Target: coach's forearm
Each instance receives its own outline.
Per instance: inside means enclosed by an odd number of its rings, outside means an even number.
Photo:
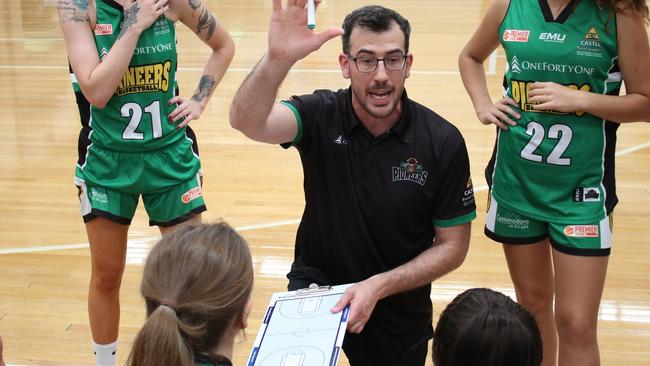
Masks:
[[[279,87],[293,64],[271,59],[266,53],[243,82],[239,88],[231,104],[230,111],[230,123],[232,127],[242,132],[248,136],[254,136],[256,131],[264,128],[268,117],[274,104]]]

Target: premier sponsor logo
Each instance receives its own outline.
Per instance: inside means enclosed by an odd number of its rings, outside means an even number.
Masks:
[[[112,24],[96,24],[95,27],[94,31],[95,35],[109,35],[113,34],[113,31]]]
[[[185,204],[187,204],[192,201],[202,196],[201,188],[199,187],[195,187],[184,193],[181,197],[181,201]]]
[[[170,85],[170,81],[171,61],[168,60],[162,63],[147,65],[131,66],[125,73],[116,91],[117,96],[135,93],[152,92],[160,91],[167,92]]]
[[[508,29],[504,31],[503,36],[503,41],[508,42],[528,42],[530,31],[528,30],[512,30]]]
[[[565,236],[570,237],[596,238],[599,237],[599,229],[598,225],[572,225],[564,227],[564,232]]]

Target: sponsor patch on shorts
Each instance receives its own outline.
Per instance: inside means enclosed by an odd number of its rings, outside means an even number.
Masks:
[[[107,204],[108,202],[108,196],[105,190],[102,188],[91,187],[89,194],[89,198],[93,201],[103,204]]]
[[[598,238],[599,236],[599,225],[569,225],[564,228],[564,234],[568,237]]]
[[[196,199],[202,196],[201,187],[195,187],[186,192],[182,195],[181,200],[184,204],[187,204],[195,199]]]

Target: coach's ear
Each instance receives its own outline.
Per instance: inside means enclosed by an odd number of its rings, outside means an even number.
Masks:
[[[410,75],[410,70],[413,63],[413,54],[409,53],[407,56],[405,68],[406,70],[405,78],[408,78]]]
[[[350,65],[351,65],[349,57],[345,53],[341,53],[339,56],[339,62],[341,69],[342,75],[345,79],[349,79],[350,77]]]

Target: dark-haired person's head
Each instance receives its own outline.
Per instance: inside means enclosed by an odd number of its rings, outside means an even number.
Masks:
[[[127,365],[138,366],[190,366],[200,363],[215,363],[231,357],[234,339],[247,325],[253,281],[253,269],[250,251],[244,239],[226,223],[220,222],[214,224],[186,225],[163,237],[148,256],[144,269],[141,291],[146,303],[147,320],[135,339]]]
[[[500,366],[504,365],[523,366],[540,366],[542,361],[542,341],[536,321],[530,313],[504,294],[485,288],[477,288],[465,291],[456,297],[441,314],[434,332],[432,351],[433,362],[437,366]]]
[[[410,75],[410,68],[414,57],[409,52],[410,25],[408,21],[395,11],[379,6],[367,6],[351,12],[344,20],[343,51],[339,56],[339,61],[343,77],[350,80],[352,93],[352,104],[357,117],[366,123],[370,123],[374,120],[385,120],[396,121],[401,113],[401,99],[403,95],[405,81]]]
[[[387,31],[395,25],[397,25],[404,37],[403,48],[405,54],[409,53],[409,42],[411,29],[410,24],[404,17],[395,11],[378,5],[370,5],[355,10],[346,16],[342,26],[345,32],[342,37],[343,49],[343,53],[350,54],[350,38],[353,30],[358,28],[363,29],[377,33],[381,33]]]

